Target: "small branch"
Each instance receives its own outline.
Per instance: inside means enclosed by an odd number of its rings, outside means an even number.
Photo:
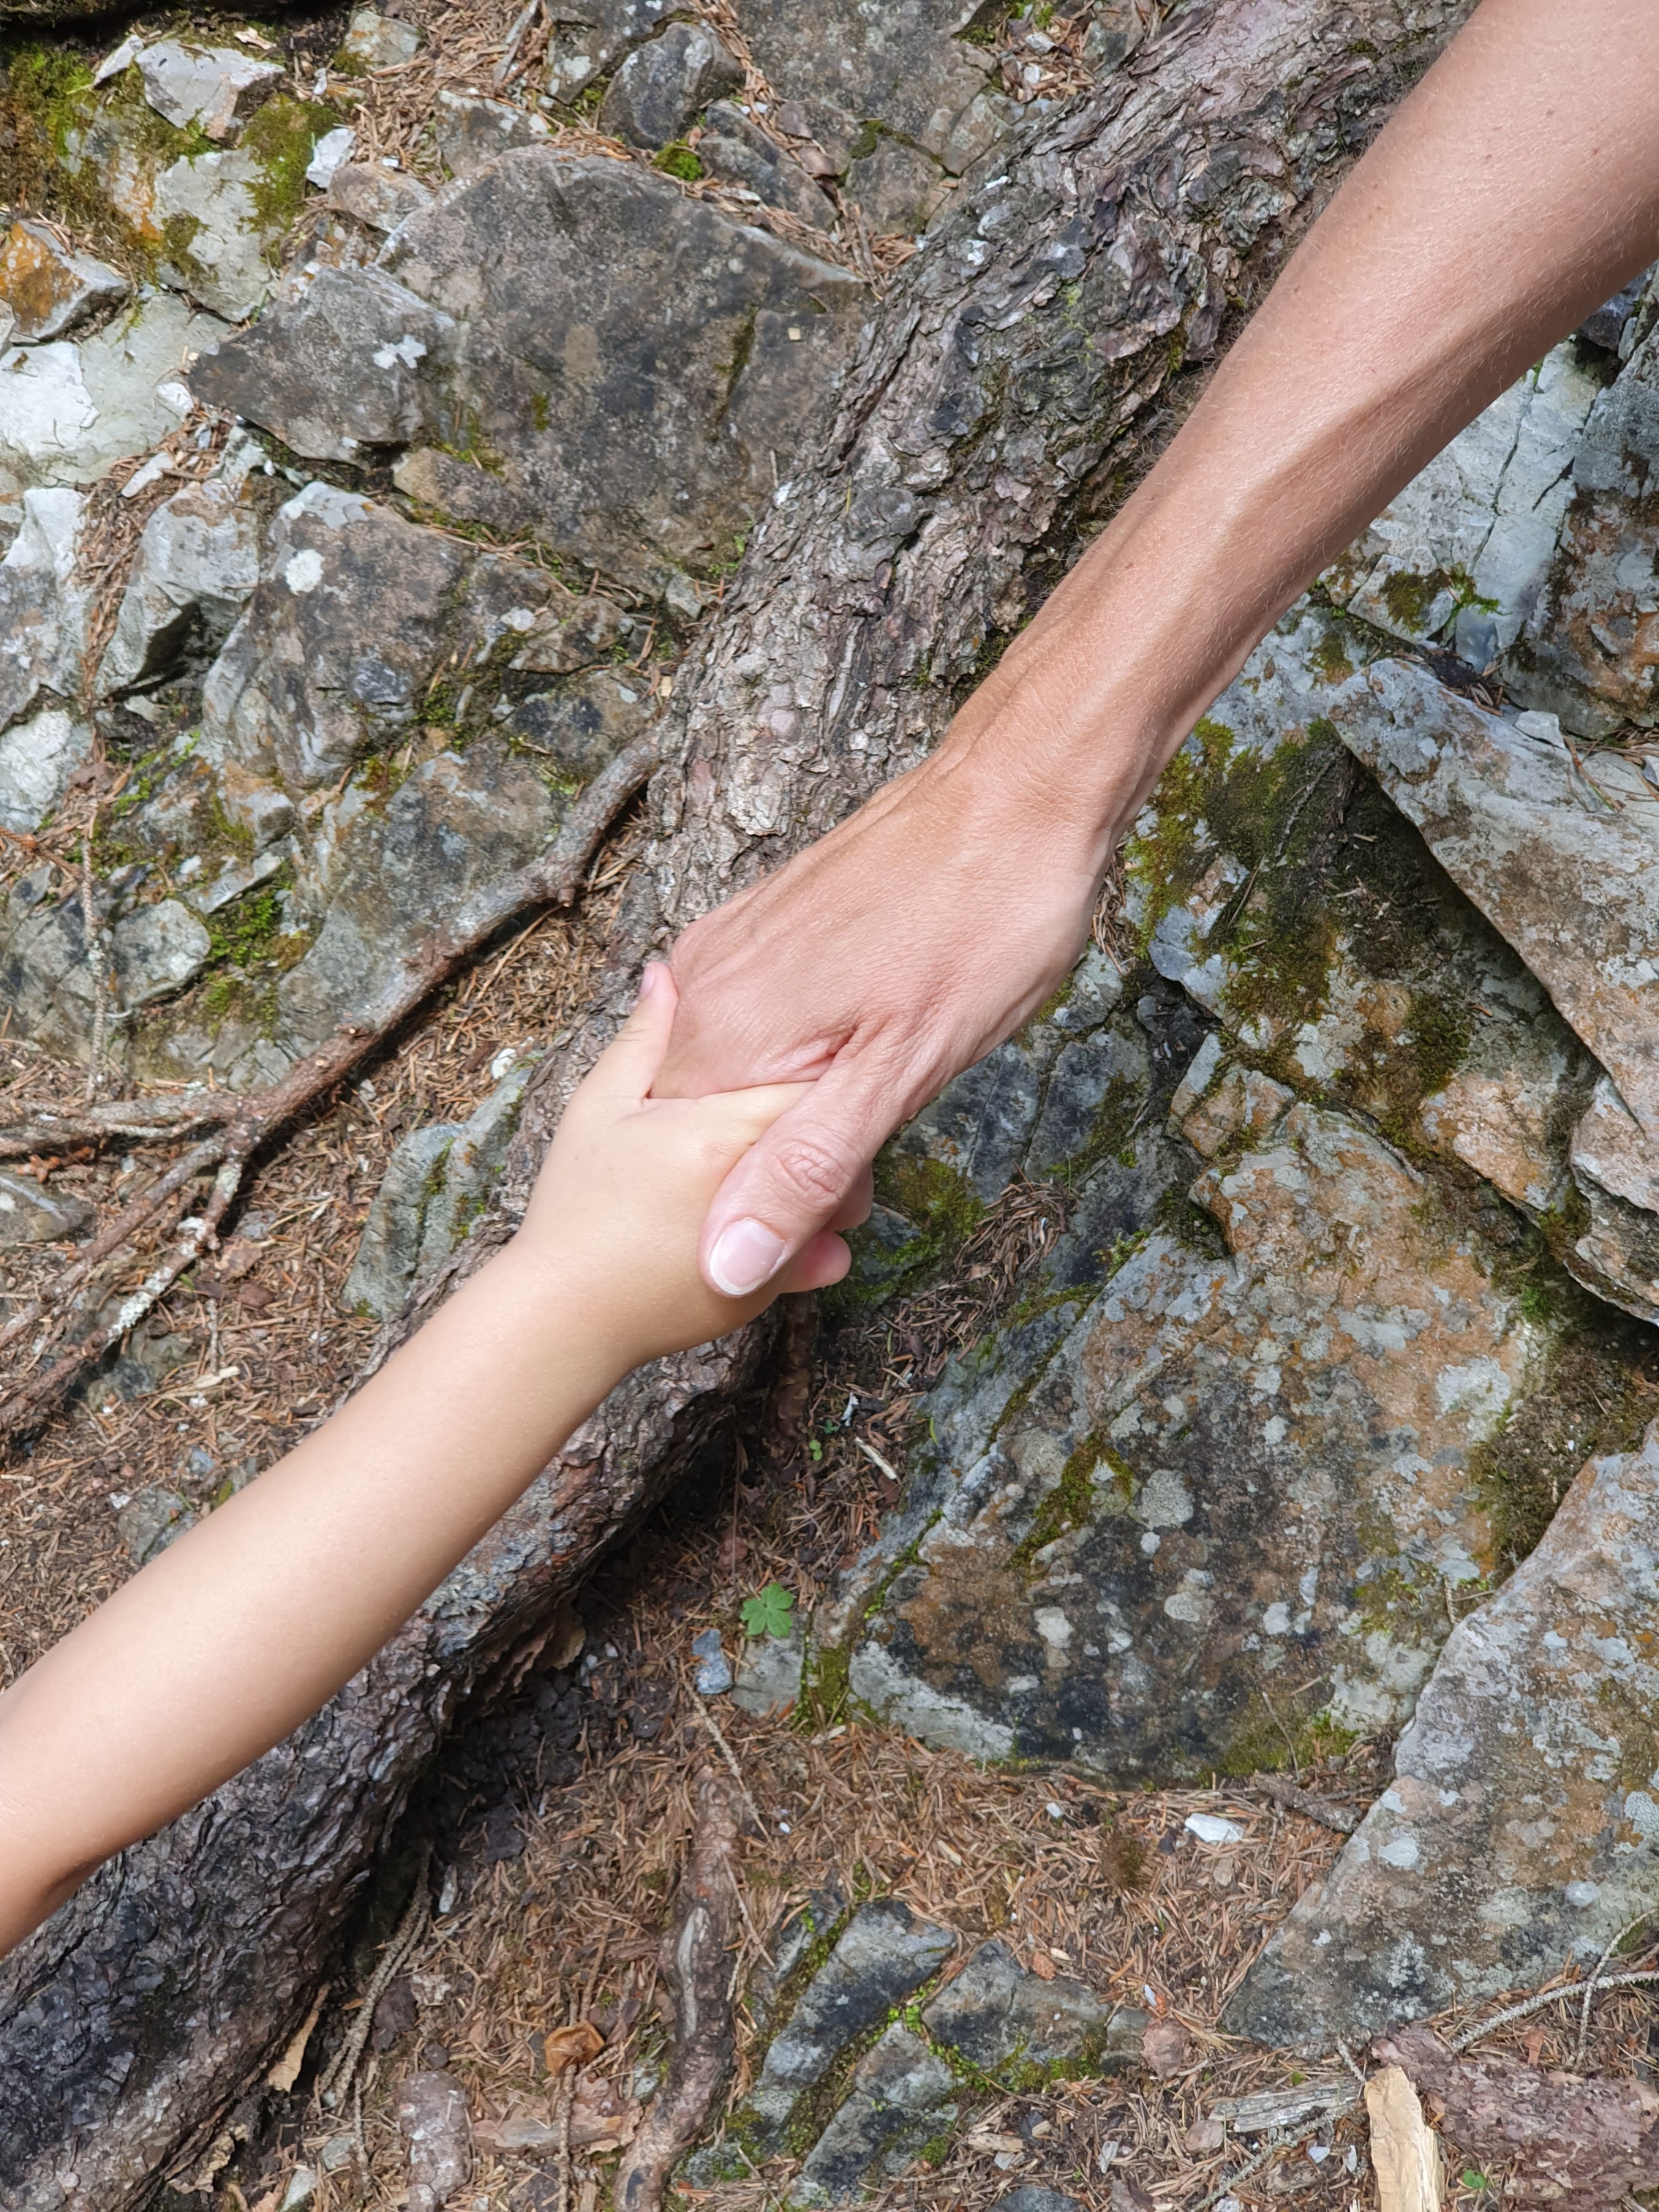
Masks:
[[[416,1952],[430,1921],[430,1899],[427,1881],[429,1846],[421,1856],[410,1899],[372,1977],[343,2044],[316,2087],[317,2101],[328,2109],[337,2108],[351,2087],[372,2029],[374,2013],[386,1988]]]
[[[1603,1991],[1659,1984],[1659,1968],[1565,1984],[1510,2007],[1471,2029],[1449,2045],[1454,2055],[1461,2055],[1489,2035],[1564,1998],[1581,1996],[1587,2001]]]
[[[729,2077],[735,2045],[730,1953],[737,1935],[737,1877],[733,1861],[738,1838],[733,1790],[725,1776],[707,1771],[698,1783],[694,1829],[677,1924],[664,1942],[662,1966],[674,2000],[675,2022],[670,2070],[617,2173],[613,2200],[618,2212],[659,2212],[669,2177],[681,2155],[701,2136]]]
[[[97,912],[94,884],[92,853],[98,818],[98,803],[95,796],[90,819],[82,835],[80,895],[85,948],[93,988],[93,1027],[85,1091],[86,1102],[89,1107],[98,1097],[107,1044],[109,982],[106,940]]]
[[[1319,1796],[1277,1775],[1258,1772],[1252,1777],[1250,1788],[1284,1808],[1342,1835],[1352,1834],[1364,1819],[1364,1813]]]

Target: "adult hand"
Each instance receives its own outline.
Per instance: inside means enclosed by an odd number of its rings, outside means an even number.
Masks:
[[[1094,821],[1068,823],[1042,791],[988,790],[983,772],[967,751],[948,749],[886,789],[814,847],[686,932],[671,957],[683,1005],[661,1089],[696,1093],[721,1087],[734,1067],[760,1083],[815,1081],[772,1126],[726,1181],[704,1231],[700,1258],[708,1281],[727,1296],[743,1296],[766,1280],[825,1222],[842,1226],[867,1211],[870,1160],[891,1131],[1042,1004],[1073,966],[1086,939],[1104,853]]]
[[[792,864],[688,931],[671,956],[683,1003],[659,1087],[672,1092],[817,1078],[815,1091],[773,1125],[722,1186],[704,1230],[700,1261],[712,1285],[736,1296],[767,1279],[842,1206],[887,1133],[1042,1002],[1079,951],[1109,846],[1178,744],[1283,609],[1435,452],[1540,355],[1651,260],[1659,235],[1659,135],[1652,128],[1653,84],[1659,81],[1659,11],[1650,0],[1486,0],[1350,175],[1222,364],[1168,451],[964,709],[939,752]]]

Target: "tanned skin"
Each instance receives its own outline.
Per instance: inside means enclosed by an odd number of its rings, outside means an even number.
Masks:
[[[682,1001],[660,1088],[677,1092],[815,1078],[814,1087],[742,1158],[712,1206],[701,1245],[705,1275],[731,1291],[753,1287],[836,1212],[889,1133],[1045,1001],[1079,956],[1109,857],[1173,752],[1283,610],[1437,450],[1533,362],[1659,253],[1659,9],[1646,0],[1486,0],[1355,167],[1222,364],[1166,453],[958,714],[935,753],[792,863],[688,930],[671,955]]]

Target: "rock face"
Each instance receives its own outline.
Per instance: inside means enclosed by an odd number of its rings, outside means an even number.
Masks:
[[[853,1915],[826,1961],[768,2047],[761,2076],[749,2100],[755,2141],[763,2154],[771,2154],[788,2141],[792,2125],[845,2050],[887,2020],[891,2011],[925,1983],[931,1982],[956,1946],[951,1932],[918,1920],[902,1903],[891,1899],[861,1907]]]
[[[1139,2064],[1148,2015],[1133,2008],[1113,2007],[1073,1977],[1057,1975],[1046,1982],[1020,1968],[1006,1946],[994,1940],[978,1946],[963,1971],[925,2007],[922,2020],[932,2039],[985,2076],[1013,2087],[1068,2073],[1092,2076]]]
[[[1627,720],[1650,726],[1658,711],[1650,658],[1654,622],[1655,462],[1659,459],[1659,343],[1650,336],[1636,349],[1613,384],[1598,397],[1571,464],[1572,497],[1561,538],[1559,558],[1518,658],[1528,704],[1558,711],[1569,728],[1588,737],[1603,737]]]
[[[1333,598],[1372,625],[1413,642],[1446,634],[1466,660],[1482,671],[1506,654],[1536,613],[1572,492],[1571,471],[1585,423],[1601,391],[1601,381],[1571,341],[1556,348],[1450,443],[1376,519],[1323,580]]]
[[[21,343],[36,343],[61,337],[100,312],[119,304],[127,297],[131,287],[118,270],[87,255],[65,251],[52,232],[42,223],[25,219],[15,222],[0,243],[0,304],[11,312],[10,336]]]
[[[264,318],[254,328],[205,353],[192,370],[191,388],[207,403],[257,420],[307,459],[356,460],[369,448],[403,446],[417,434],[422,419],[416,373],[422,362],[446,348],[455,329],[450,319],[374,269],[323,270],[295,302]]]
[[[1191,1194],[1222,1229],[1225,1257],[1154,1233],[1074,1312],[1012,1330],[942,1386],[927,1410],[940,1449],[921,1468],[879,1546],[837,1594],[822,1635],[860,1623],[836,1660],[854,1697],[929,1741],[985,1756],[1071,1758],[1112,1773],[1170,1777],[1248,1766],[1271,1754],[1275,1710],[1301,1723],[1369,1732],[1402,1723],[1445,1635],[1443,1588],[1480,1583],[1495,1565],[1492,1531],[1473,1485],[1473,1456],[1534,1380],[1543,1346],[1458,1231],[1425,1221],[1429,1188],[1408,1164],[1364,1129],[1235,1070],[1186,1127],[1216,1158]]]
[[[750,45],[762,70],[775,84],[791,87],[804,109],[811,134],[840,173],[853,161],[871,120],[925,151],[952,174],[958,174],[988,148],[1002,125],[994,95],[988,91],[986,57],[956,34],[967,28],[975,12],[970,0],[926,0],[901,10],[871,10],[847,0],[803,9],[785,0],[757,0],[743,17]]]
[[[99,667],[98,689],[105,695],[137,684],[175,665],[188,647],[216,644],[227,635],[258,579],[258,545],[253,515],[239,487],[222,481],[185,487],[159,507],[145,526],[118,613],[115,630]]]
[[[515,1064],[465,1123],[436,1123],[414,1131],[398,1144],[365,1222],[359,1250],[342,1293],[344,1304],[386,1321],[402,1310],[412,1290],[432,1279],[476,1218],[484,1212],[499,1179],[526,1088],[539,1055],[533,1053]]]
[[[7,1171],[0,1171],[0,1247],[66,1240],[84,1234],[93,1224],[93,1209],[83,1200],[70,1195],[51,1193],[46,1185]]]
[[[654,592],[679,568],[705,569],[727,557],[776,484],[774,460],[795,452],[851,339],[864,287],[849,275],[683,196],[670,180],[630,166],[531,145],[489,163],[469,183],[404,221],[386,246],[382,270],[328,272],[198,369],[198,392],[274,428],[297,450],[322,459],[428,437],[399,465],[395,481],[426,507],[505,531],[531,530],[552,547]]]
[[[283,72],[279,64],[261,61],[237,47],[202,48],[169,39],[142,49],[135,59],[149,106],[181,131],[195,125],[210,139],[221,142],[233,135],[240,120],[280,81]]]
[[[659,148],[679,138],[709,100],[743,87],[743,66],[705,24],[684,21],[672,23],[661,33],[629,55],[617,72],[599,112],[599,127],[626,143],[645,149]]]
[[[0,728],[27,713],[44,690],[70,697],[78,690],[86,641],[88,594],[76,572],[76,543],[82,508],[79,495],[70,489],[30,490],[22,497],[22,524],[0,564]]]
[[[39,828],[62,797],[70,776],[91,750],[92,727],[60,708],[46,708],[0,737],[0,825],[17,833]]]
[[[1587,775],[1564,744],[1553,717],[1530,714],[1509,722],[1447,692],[1412,665],[1382,661],[1332,695],[1331,720],[1424,836],[1437,857],[1519,952],[1607,1074],[1572,1143],[1571,1170],[1590,1223],[1571,1245],[1568,1262],[1586,1283],[1648,1320],[1659,1319],[1659,1055],[1654,1042],[1654,866],[1659,856],[1659,799],[1634,763],[1609,758]]]
[[[222,337],[225,325],[216,317],[198,313],[168,293],[150,291],[92,335],[0,351],[0,497],[28,486],[87,484],[102,477],[116,460],[148,448],[178,427],[190,404],[182,380],[189,355]]]
[[[1659,1428],[1634,1453],[1593,1461],[1583,1470],[1537,1549],[1498,1593],[1454,1632],[1398,1747],[1395,1781],[1348,1843],[1325,1886],[1301,1900],[1233,2002],[1228,2024],[1260,2039],[1284,2044],[1366,2037],[1386,2025],[1546,1981],[1571,1964],[1587,1973],[1619,1934],[1659,1903],[1659,1744],[1652,1724],[1659,1688],[1651,1649],[1652,1591],[1659,1558]]]
[[[1106,2002],[1085,1984],[1065,1976],[1041,1981],[996,1941],[979,1945],[959,1973],[921,2005],[904,2002],[934,1983],[958,1944],[951,1930],[919,1921],[900,1900],[888,1899],[858,1908],[772,2038],[756,2087],[713,2145],[694,2154],[684,2171],[694,2187],[713,2186],[787,2150],[802,2160],[786,2201],[801,2208],[856,2202],[885,2178],[902,2172],[919,2154],[946,2139],[952,2123],[983,2097],[988,2082],[1018,2089],[1062,2076],[1091,2078],[1139,2063],[1146,2014]],[[803,1917],[809,1937],[824,1912]]]
[[[208,677],[203,702],[205,743],[255,773],[275,775],[289,789],[312,790],[333,783],[361,754],[408,729],[430,678],[450,653],[489,642],[489,623],[521,605],[526,629],[547,591],[538,572],[471,556],[464,545],[407,524],[392,510],[316,482],[281,508],[269,537],[263,574],[245,612]]]

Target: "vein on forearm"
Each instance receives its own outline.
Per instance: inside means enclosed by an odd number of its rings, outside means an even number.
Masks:
[[[1035,781],[1091,791],[1107,829],[1132,815],[1175,747],[1288,604],[1437,451],[1530,364],[1650,259],[1659,241],[1659,13],[1644,0],[1486,0],[1340,188],[1217,373],[1168,451],[960,717],[959,740],[1018,754]]]

